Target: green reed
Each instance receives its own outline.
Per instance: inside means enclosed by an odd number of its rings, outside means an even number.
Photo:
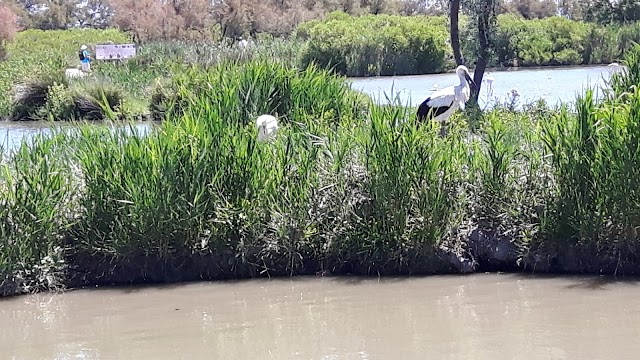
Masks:
[[[640,200],[636,191],[640,178],[637,171],[640,140],[640,91],[633,84],[624,90],[626,94],[600,102],[594,101],[593,92],[589,91],[577,100],[576,115],[565,110],[544,124],[543,131],[546,147],[553,156],[553,167],[556,186],[556,198],[549,204],[553,206],[553,223],[549,224],[549,230],[556,246],[576,246],[599,256],[608,261],[616,268],[635,252],[640,224]],[[614,86],[622,91],[622,84],[630,84],[638,74],[638,55],[628,55],[627,60],[629,71],[613,79]]]

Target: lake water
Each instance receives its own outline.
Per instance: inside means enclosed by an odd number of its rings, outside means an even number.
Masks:
[[[36,135],[41,134],[52,133],[54,127],[66,131],[70,131],[74,129],[75,125],[70,123],[60,122],[53,125],[46,122],[6,122],[0,122],[0,147],[6,149],[15,149],[24,141],[28,141]],[[140,122],[132,125],[140,132],[144,132],[149,131],[152,127],[154,123],[146,122]],[[113,129],[117,129],[121,128],[126,130],[130,130],[130,125],[96,125],[97,126],[107,126]]]
[[[491,85],[483,81],[479,100],[479,104],[483,107],[490,107],[495,101],[504,102],[513,88],[519,93],[519,104],[532,102],[538,99],[545,99],[551,106],[561,102],[574,102],[577,94],[583,93],[588,88],[598,88],[606,86],[604,79],[609,79],[612,68],[607,66],[586,66],[584,67],[555,67],[531,69],[522,69],[503,71],[489,71],[485,73],[485,78],[493,78]],[[458,84],[458,77],[452,73],[431,75],[361,78],[352,78],[352,88],[371,94],[379,103],[386,103],[388,98],[398,97],[401,103],[417,106],[436,89]]]
[[[496,101],[505,101],[512,89],[516,89],[520,95],[518,105],[544,97],[552,106],[560,101],[571,102],[575,100],[576,94],[581,93],[588,87],[600,87],[605,85],[604,79],[608,79],[612,68],[605,66],[589,66],[587,67],[575,67],[532,69],[487,72],[484,76],[494,78],[490,89],[487,83],[483,83],[480,100],[481,106],[487,108]],[[373,96],[378,102],[385,103],[385,96],[397,96],[402,103],[416,106],[426,98],[435,89],[434,84],[441,88],[457,83],[457,77],[452,73],[431,75],[363,78],[351,78],[352,87]],[[25,140],[40,132],[47,131],[50,125],[44,123],[22,122],[18,123],[0,122],[0,146],[7,148],[13,148]],[[136,126],[141,130],[148,129],[152,126],[148,123],[141,123]]]
[[[46,293],[0,300],[0,355],[6,360],[73,359],[389,359],[528,359],[635,359],[640,351],[640,319],[639,284],[635,282],[612,282],[596,277],[545,278],[517,275],[478,274],[467,276],[438,276],[419,278],[336,278],[302,277],[290,279],[195,283],[160,287],[78,290],[59,295]]]

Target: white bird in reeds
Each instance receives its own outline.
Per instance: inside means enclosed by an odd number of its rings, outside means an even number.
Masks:
[[[622,67],[619,63],[615,62],[611,63],[606,66],[609,68],[610,73],[621,72],[622,68]]]
[[[239,39],[238,46],[242,49],[246,49],[248,46],[248,42],[247,40],[240,37]]]
[[[274,138],[277,132],[278,128],[278,123],[277,118],[268,114],[264,114],[259,116],[256,120],[256,124],[258,128],[258,141],[263,142]]]
[[[456,74],[459,79],[459,84],[444,88],[433,93],[419,105],[416,115],[419,121],[430,119],[441,122],[445,121],[459,108],[464,109],[466,103],[470,97],[470,84],[476,85],[471,77],[466,66],[461,65],[456,68]]]

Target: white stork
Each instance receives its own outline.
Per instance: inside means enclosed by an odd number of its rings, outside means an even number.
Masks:
[[[464,109],[466,103],[470,97],[470,89],[469,84],[475,84],[466,66],[461,65],[456,68],[456,73],[459,78],[459,85],[451,86],[444,88],[433,93],[419,105],[417,112],[417,117],[419,121],[429,118],[441,122],[446,121],[452,113],[459,108]]]
[[[256,121],[256,124],[258,128],[258,140],[262,142],[274,137],[278,129],[278,122],[276,117],[267,114],[263,114],[258,117]]]

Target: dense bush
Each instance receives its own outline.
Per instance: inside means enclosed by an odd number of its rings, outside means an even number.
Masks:
[[[446,17],[420,16],[411,17],[389,16],[385,15],[353,17],[343,13],[333,13],[324,20],[314,20],[300,25],[296,32],[297,38],[308,41],[308,46],[304,48],[302,64],[315,63],[350,76],[420,74],[440,72],[453,66],[447,21]],[[497,27],[493,33],[490,66],[528,66],[601,64],[619,60],[634,42],[640,42],[640,28],[638,24],[606,26],[571,20],[561,17],[527,20],[514,14],[504,14],[497,17]],[[467,16],[461,16],[460,22],[462,49],[467,63],[472,64],[476,58],[475,30]]]
[[[324,21],[304,24],[298,33],[301,38],[308,38],[308,45],[304,50],[302,65],[315,63],[321,66],[334,69],[338,73],[353,76],[384,75],[403,75],[433,73],[443,71],[446,65],[446,56],[448,52],[446,18],[442,17],[405,17],[385,15],[369,15],[358,17],[351,17],[343,13],[333,13]]]
[[[610,63],[621,58],[626,50],[632,46],[634,41],[640,43],[640,27],[636,24],[632,25],[603,27],[599,25],[571,20],[561,17],[527,20],[512,14],[498,16],[497,28],[494,37],[493,57],[491,63],[494,65],[515,66],[572,65]],[[465,29],[465,35],[463,45],[466,57],[470,59],[474,58],[473,52],[475,48],[471,35],[473,29]]]

